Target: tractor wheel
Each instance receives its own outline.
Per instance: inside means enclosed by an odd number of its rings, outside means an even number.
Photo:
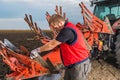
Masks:
[[[116,36],[115,49],[116,57],[117,63],[120,67],[120,30],[117,36]]]

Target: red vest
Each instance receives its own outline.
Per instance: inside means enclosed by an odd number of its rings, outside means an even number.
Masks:
[[[81,62],[88,58],[89,57],[89,53],[86,46],[85,42],[83,38],[83,36],[80,30],[73,24],[69,22],[68,22],[65,27],[65,28],[69,28],[73,30],[74,30],[77,35],[77,41],[76,39],[75,43],[71,44],[71,45],[66,43],[62,43],[60,46],[61,51],[61,55],[63,62],[64,65],[67,66],[80,62]]]

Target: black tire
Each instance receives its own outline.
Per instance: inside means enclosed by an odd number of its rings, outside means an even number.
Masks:
[[[118,35],[116,37],[115,47],[116,59],[118,65],[120,66],[120,33],[118,33]]]

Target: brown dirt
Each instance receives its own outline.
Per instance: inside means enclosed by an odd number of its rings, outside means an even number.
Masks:
[[[117,68],[111,64],[108,63],[102,60],[96,61],[96,60],[92,62],[92,69],[89,75],[89,76],[88,80],[120,80],[120,69]]]
[[[120,80],[120,69],[116,68],[116,65],[114,60],[110,59],[106,60],[108,61],[100,60],[99,61],[97,60],[92,61],[92,69],[88,77],[88,80]],[[21,45],[25,46],[29,51],[30,51],[35,48],[42,45],[40,42],[41,41],[36,41],[30,40],[34,35],[35,34],[31,33],[31,31],[0,31],[0,40],[4,41],[2,40],[5,38],[6,38],[12,42],[15,46],[19,47]],[[2,62],[2,58],[0,56],[0,80],[5,80],[5,74],[10,72],[9,68],[6,64]]]

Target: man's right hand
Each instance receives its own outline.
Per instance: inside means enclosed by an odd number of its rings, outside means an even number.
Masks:
[[[37,47],[36,49],[32,50],[30,54],[30,58],[33,59],[39,56],[38,49]]]

